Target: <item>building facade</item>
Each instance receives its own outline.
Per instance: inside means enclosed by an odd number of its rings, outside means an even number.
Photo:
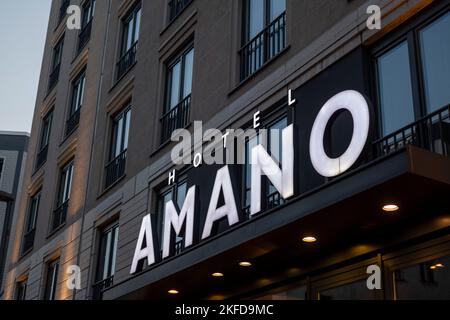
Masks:
[[[217,299],[384,299],[449,298],[450,238],[449,82],[450,78],[450,5],[448,1],[414,0],[237,0],[81,1],[55,0],[52,5],[25,176],[9,255],[5,289],[5,299],[131,299],[184,298]],[[201,121],[204,129],[250,129],[258,126],[256,134],[243,140],[245,164],[173,164],[173,131],[184,128],[194,134],[202,133],[193,122]],[[255,180],[255,170],[248,162],[260,143],[260,129],[271,129],[263,149],[282,165],[278,173]],[[333,98],[340,100],[339,108],[325,121],[320,143],[310,143],[322,109],[333,104]],[[81,30],[66,29],[66,11],[70,4],[81,6]],[[321,172],[313,158],[317,150],[338,167],[338,173]],[[356,141],[363,141],[359,155],[347,166],[343,155]],[[380,270],[380,288],[372,291],[367,287],[368,269]],[[375,5],[381,9],[381,31],[366,24],[378,14]],[[356,95],[360,101],[354,114],[345,108]],[[189,218],[183,219],[166,220],[167,212],[179,212]],[[292,178],[285,178],[286,166],[292,166]],[[70,285],[75,278],[81,281],[79,289]],[[363,106],[368,117],[358,117]],[[363,122],[367,130],[359,131]]]
[[[23,170],[27,154],[29,135],[25,133],[13,132],[0,132],[0,295],[3,295],[3,286],[5,274],[5,267],[7,260],[7,254],[9,249],[11,230],[14,214],[17,214],[17,198],[18,192],[22,187],[23,176],[24,174]]]

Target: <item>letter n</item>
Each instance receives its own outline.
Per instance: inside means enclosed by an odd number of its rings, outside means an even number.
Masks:
[[[260,144],[252,149],[251,156],[251,215],[255,215],[261,211],[261,186],[262,174],[264,173],[284,199],[291,197],[294,193],[294,181],[293,177],[294,169],[294,158],[293,135],[293,124],[282,130],[282,170],[277,163]]]

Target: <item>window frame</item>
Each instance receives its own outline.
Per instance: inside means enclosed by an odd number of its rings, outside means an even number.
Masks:
[[[104,281],[112,277],[114,277],[116,270],[119,232],[120,230],[119,222],[117,221],[105,227],[99,229],[99,238],[97,261],[95,269],[95,275],[94,279],[96,284]],[[105,254],[109,251],[109,260],[107,276],[105,276],[105,270],[106,262],[101,263],[102,253],[102,249],[105,240],[107,247],[111,248],[111,243],[114,250],[106,250]],[[109,234],[111,234],[111,238],[109,243],[108,240]],[[104,270],[100,270],[102,265]]]
[[[60,258],[58,258],[50,261],[46,263],[45,278],[45,283],[43,293],[43,300],[48,301],[55,301],[56,299],[56,294],[58,285],[58,281],[60,268]],[[51,279],[49,278],[50,276],[50,272],[52,272]]]
[[[140,25],[142,21],[142,2],[137,2],[121,19],[121,30],[119,54],[120,58],[119,60],[126,55],[127,52],[135,45],[139,42],[141,26]],[[128,28],[131,22],[133,20],[133,27],[132,38],[134,38],[134,42],[130,46],[130,48],[126,48],[129,40],[128,37]],[[139,28],[137,26],[136,19],[138,11],[139,13],[140,11]],[[136,38],[136,29],[140,30]]]
[[[26,296],[28,285],[28,278],[26,278],[22,280],[16,282],[14,296],[16,301],[26,301]],[[22,292],[21,290],[22,288]]]
[[[191,40],[188,45],[184,46],[181,50],[170,59],[168,61],[165,65],[166,82],[165,86],[164,103],[163,114],[166,114],[180,104],[184,99],[185,82],[186,66],[186,57],[192,50],[193,54],[193,64],[192,68],[193,70],[191,83],[193,83],[194,74],[195,56],[195,50],[193,40]],[[180,83],[178,101],[173,107],[169,106],[171,105],[170,101],[172,90],[172,78],[173,68],[180,62]],[[192,85],[191,88],[191,93],[186,96],[192,95]]]
[[[378,70],[378,58],[380,57],[405,41],[408,45],[410,65],[413,107],[414,121],[418,121],[429,114],[427,107],[425,88],[425,81],[423,72],[422,57],[420,41],[420,31],[450,12],[450,4],[437,4],[430,9],[424,14],[416,19],[408,22],[388,36],[374,45],[370,50],[371,60],[372,86],[374,94],[374,100],[376,104],[375,112],[377,120],[377,137],[381,139],[397,131],[386,134],[383,133],[382,113],[380,95],[380,76]]]
[[[111,117],[111,128],[109,149],[108,156],[108,163],[112,161],[125,152],[128,151],[131,126],[132,106],[130,104],[115,115],[115,116]],[[122,124],[121,131],[120,144],[122,149],[118,154],[116,149],[118,138],[115,133],[120,124],[120,120],[124,120]],[[128,126],[128,135],[129,136],[125,137],[126,130]],[[126,144],[126,148],[122,148],[125,146]]]

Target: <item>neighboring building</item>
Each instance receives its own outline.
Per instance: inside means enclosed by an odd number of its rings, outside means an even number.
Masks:
[[[5,267],[7,260],[7,256],[10,240],[11,225],[13,220],[14,213],[18,213],[15,206],[18,194],[18,190],[22,190],[23,170],[27,155],[27,151],[29,139],[29,135],[25,133],[13,132],[6,132],[0,131],[0,298],[3,293],[3,284]]]
[[[408,0],[195,0],[189,1],[83,0],[82,31],[66,30],[63,16],[70,1],[53,1],[23,188],[13,232],[14,239],[5,286],[5,299],[142,299],[180,297],[216,299],[229,298],[304,299],[373,299],[450,298],[450,162],[449,157],[450,7],[448,1]],[[260,128],[284,129],[294,125],[294,190],[282,183],[273,183],[263,176],[261,212],[251,216],[251,167],[247,165],[176,166],[171,162],[171,136],[176,128],[194,129],[193,121],[202,120],[204,129],[252,128],[255,112],[260,111]],[[313,124],[325,102],[344,90],[356,90],[364,96],[370,110],[370,129],[362,156],[338,177],[324,178],[312,164],[309,143]],[[337,158],[346,150],[360,123],[353,124],[350,112],[344,111],[333,116],[324,130],[324,155]],[[196,190],[192,246],[189,230],[175,235],[172,227],[169,250],[163,251],[164,209],[171,200],[181,208],[191,200],[194,185]],[[218,169],[225,184],[231,181],[232,191],[216,193],[218,205],[228,204],[234,197],[238,216],[204,227]],[[135,274],[129,274],[143,221],[152,223],[153,239],[145,237],[145,245],[154,244],[155,262],[137,261]],[[366,287],[367,267],[376,264],[382,269],[382,290],[371,291]],[[366,25],[369,5],[380,5],[382,12],[382,30],[369,30]],[[270,136],[267,148],[274,159],[286,157],[280,137]],[[81,290],[71,290],[66,284],[73,264],[81,268]],[[248,137],[246,159],[258,138]],[[177,171],[175,183],[167,185],[173,169]],[[288,106],[288,90],[292,90],[293,106]],[[233,205],[218,213],[231,215]],[[311,147],[313,153],[321,148],[320,143]]]

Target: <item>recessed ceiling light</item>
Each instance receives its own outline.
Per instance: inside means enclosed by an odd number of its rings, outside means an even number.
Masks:
[[[224,274],[220,272],[216,272],[211,275],[214,277],[223,277],[224,275]]]
[[[303,237],[302,241],[306,243],[313,243],[317,241],[317,238],[313,236],[305,236],[307,237]]]
[[[444,268],[445,266],[441,263],[439,263],[435,265],[437,269],[438,268]]]
[[[383,211],[388,212],[395,212],[399,210],[399,206],[398,206],[394,204],[387,204],[382,207]]]
[[[243,261],[238,264],[242,267],[248,267],[252,266],[252,263],[247,261]]]
[[[176,295],[179,294],[179,291],[174,289],[172,289],[167,292],[172,295]]]
[[[434,265],[429,267],[431,268],[429,269],[433,270],[437,269],[436,265]]]

